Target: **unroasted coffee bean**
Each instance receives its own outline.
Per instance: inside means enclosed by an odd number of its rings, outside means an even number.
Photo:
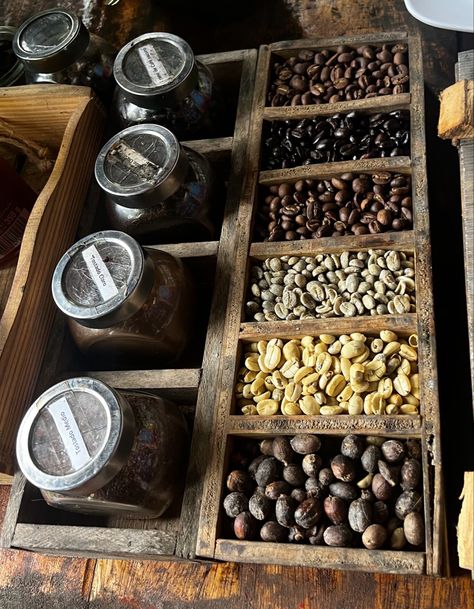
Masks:
[[[423,517],[417,512],[409,512],[406,516],[403,522],[403,528],[406,539],[409,543],[415,546],[421,546],[424,542],[425,534]]]
[[[305,529],[297,525],[294,525],[289,528],[288,535],[288,541],[291,543],[302,543],[304,542],[306,537],[305,533]]]
[[[381,460],[382,455],[381,451],[376,445],[371,445],[366,448],[361,457],[361,463],[364,470],[370,473],[374,473],[377,472],[378,466],[378,461]]]
[[[401,486],[403,490],[414,490],[418,485],[420,481],[421,477],[421,466],[420,462],[416,459],[412,458],[405,459],[405,461],[401,469],[400,476],[401,474]]]
[[[374,477],[372,481],[372,491],[376,498],[381,501],[388,501],[391,497],[393,493],[393,488],[381,474],[377,473]]]
[[[293,450],[297,453],[305,455],[311,453],[315,453],[319,450],[321,446],[321,442],[317,435],[309,434],[298,434],[293,437],[290,441],[291,446]]]
[[[360,493],[360,498],[368,501],[372,503],[374,503],[376,499],[374,494],[373,493],[370,489],[362,489]]]
[[[411,512],[415,511],[417,512],[421,511],[422,507],[422,499],[420,495],[417,491],[411,490],[407,490],[402,493],[397,499],[395,503],[395,515],[402,520]]]
[[[260,442],[259,448],[260,447],[261,454],[269,456],[273,456],[273,440],[271,439],[265,439]]]
[[[284,480],[293,486],[299,487],[304,484],[306,479],[306,475],[301,466],[294,463],[289,463],[283,470],[283,476]]]
[[[289,494],[291,493],[291,486],[287,482],[283,481],[276,481],[269,484],[265,487],[265,494],[269,499],[273,500],[277,500],[280,495]]]
[[[379,472],[384,478],[392,487],[396,485],[398,481],[400,473],[400,468],[395,466],[390,466],[382,460],[378,460],[378,468]]]
[[[347,518],[348,510],[348,506],[346,502],[338,497],[329,496],[324,499],[323,505],[325,513],[330,520],[334,524],[342,524]]]
[[[374,523],[380,524],[384,523],[389,519],[390,513],[388,506],[385,502],[381,501],[376,501],[373,505],[373,519]]]
[[[420,441],[412,439],[408,439],[405,443],[405,449],[407,457],[416,459],[421,460],[422,456],[421,447]]]
[[[335,525],[327,527],[324,532],[323,537],[325,542],[328,546],[337,547],[346,547],[350,546],[353,538],[353,534],[351,530],[347,524],[343,524],[339,525]]]
[[[227,487],[229,491],[234,491],[241,492],[245,494],[250,491],[251,487],[251,483],[250,476],[245,472],[241,470],[234,470],[228,475],[226,483]]]
[[[277,499],[275,507],[275,514],[277,522],[283,526],[288,527],[292,526],[295,522],[295,502],[290,496],[282,495]]]
[[[259,492],[255,492],[250,499],[249,502],[248,508],[253,517],[258,520],[265,520],[270,515],[272,508],[272,503],[263,493]]]
[[[223,503],[224,509],[226,513],[229,517],[236,517],[239,513],[244,512],[248,510],[249,502],[247,498],[243,493],[239,492],[232,492],[226,496]]]
[[[380,524],[372,524],[366,528],[362,535],[362,541],[365,547],[371,550],[377,549],[381,547],[385,543],[387,536],[387,532],[385,528]]]
[[[233,525],[235,534],[238,539],[245,540],[249,540],[254,538],[256,534],[257,530],[256,522],[250,512],[246,511],[238,514],[234,521]]]
[[[313,477],[317,476],[322,464],[322,459],[319,455],[315,454],[306,454],[302,461],[302,466],[303,470],[308,476]]]
[[[255,479],[259,487],[260,485],[265,487],[272,482],[278,480],[281,474],[281,464],[276,458],[272,457],[268,457],[260,463],[258,467],[255,475]]]
[[[405,455],[405,451],[403,443],[399,440],[388,440],[382,444],[381,449],[385,459],[390,463],[396,463],[402,460]]]
[[[294,499],[299,503],[300,503],[306,499],[307,499],[307,495],[305,490],[304,490],[300,488],[296,489],[293,489],[290,496]]]
[[[319,472],[318,477],[320,484],[324,487],[328,486],[333,482],[335,481],[335,477],[331,469],[329,468],[322,468]]]
[[[303,528],[308,529],[316,524],[322,516],[322,506],[320,501],[315,498],[309,498],[300,504],[295,511],[294,515],[296,523]]]
[[[390,544],[391,549],[400,550],[404,548],[406,544],[406,539],[403,527],[399,527],[394,530],[391,535]]]
[[[328,524],[324,523],[320,523],[314,526],[307,530],[307,534],[306,536],[310,544],[316,546],[324,544],[324,531],[328,528]]]
[[[364,451],[365,447],[364,441],[361,437],[351,434],[344,438],[341,444],[341,454],[352,459],[359,459],[362,455]]]
[[[313,497],[320,499],[324,498],[325,492],[326,492],[323,486],[320,484],[318,479],[314,477],[307,477],[305,484],[305,490],[306,488],[308,498]]]
[[[282,462],[286,465],[294,460],[295,455],[291,446],[289,438],[286,436],[276,436],[273,441],[273,454],[275,458]]]
[[[350,526],[355,532],[363,533],[368,526],[372,523],[372,506],[368,501],[361,499],[356,499],[349,504],[348,517]]]
[[[253,460],[248,467],[248,472],[253,479],[255,479],[255,476],[258,468],[261,463],[265,460],[266,456],[262,454],[258,456],[254,459]]]
[[[330,484],[329,487],[329,491],[331,495],[338,497],[346,501],[350,501],[356,499],[359,493],[357,487],[350,483],[338,481]]]
[[[284,527],[277,522],[273,521],[268,521],[270,522],[265,523],[260,530],[260,536],[263,541],[274,542],[285,542],[287,539],[288,529]]]
[[[337,479],[345,482],[349,482],[353,481],[356,477],[356,469],[353,460],[343,455],[336,455],[331,462],[331,468],[334,475]]]

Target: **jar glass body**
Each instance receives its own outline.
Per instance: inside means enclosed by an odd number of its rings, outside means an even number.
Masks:
[[[106,99],[111,97],[115,83],[113,75],[113,63],[116,52],[113,46],[95,34],[89,34],[90,38],[88,46],[82,56],[63,69],[53,73],[36,72],[28,65],[25,70],[27,82],[31,84],[43,83],[70,84],[91,87],[97,94]]]
[[[154,284],[146,301],[139,311],[124,321],[115,324],[105,328],[92,328],[84,326],[72,318],[68,318],[68,323],[71,334],[78,347],[84,354],[100,363],[105,368],[169,366],[179,358],[187,344],[191,329],[194,292],[191,279],[181,260],[159,250],[146,250],[153,261],[155,270],[155,279]]]
[[[214,173],[207,159],[189,148],[182,147],[189,161],[189,167],[185,180],[173,195],[151,207],[144,208],[126,207],[106,198],[106,208],[110,226],[117,230],[128,233],[141,243],[149,244],[170,243],[209,240],[213,236],[214,230],[210,217],[211,210],[215,201],[216,187]]]
[[[125,463],[117,474],[101,488],[92,493],[82,492],[80,487],[64,493],[40,490],[47,503],[54,507],[87,514],[126,515],[137,518],[148,517],[157,517],[163,514],[173,501],[181,485],[186,460],[188,435],[185,420],[178,408],[174,404],[154,395],[136,392],[123,392],[120,397],[125,399],[132,409],[135,421],[135,434],[134,441]]]
[[[209,68],[196,59],[196,64],[198,75],[197,86],[182,100],[170,105],[169,99],[163,98],[163,102],[157,102],[153,109],[142,107],[130,102],[118,86],[115,92],[113,106],[113,112],[119,129],[143,123],[151,123],[163,125],[175,134],[178,139],[193,139],[199,137],[209,137],[215,132],[220,120],[220,110],[219,95],[214,83],[214,78]]]

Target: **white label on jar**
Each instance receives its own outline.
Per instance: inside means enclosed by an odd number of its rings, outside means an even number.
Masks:
[[[172,79],[166,67],[161,60],[158,55],[155,48],[149,44],[141,45],[137,50],[142,63],[146,70],[150,78],[155,85],[161,85]]]
[[[49,405],[48,410],[52,417],[73,467],[73,468],[78,469],[82,467],[90,460],[90,456],[76,421],[66,398],[62,397]]]
[[[92,245],[82,251],[82,255],[89,271],[91,277],[99,291],[104,301],[106,301],[118,294],[118,290],[112,277],[104,261],[95,246]]]

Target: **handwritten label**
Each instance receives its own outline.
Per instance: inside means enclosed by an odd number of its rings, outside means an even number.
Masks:
[[[146,44],[141,46],[137,49],[142,63],[145,68],[147,73],[152,81],[154,85],[161,85],[169,81],[172,77],[158,55],[155,48],[152,45]]]
[[[82,255],[89,271],[91,277],[99,291],[104,301],[106,301],[118,294],[118,290],[112,277],[105,263],[94,245],[92,245],[82,251]]]
[[[72,465],[76,469],[82,468],[90,459],[90,456],[76,421],[66,398],[62,397],[48,406],[48,410],[53,419]]]

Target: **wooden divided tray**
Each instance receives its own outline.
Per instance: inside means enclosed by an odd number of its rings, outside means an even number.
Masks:
[[[104,371],[90,370],[73,345],[61,315],[57,315],[35,396],[58,380],[80,374],[94,376],[121,390],[143,389],[170,398],[182,409],[193,431],[187,478],[182,494],[162,519],[127,520],[122,518],[99,518],[76,515],[48,507],[37,490],[27,483],[21,474],[16,474],[4,523],[1,545],[49,553],[67,555],[139,557],[194,557],[196,543],[199,509],[205,470],[210,459],[209,440],[217,382],[231,271],[236,254],[238,210],[245,171],[248,134],[257,52],[253,50],[242,50],[198,57],[213,71],[229,110],[227,130],[214,139],[195,140],[186,144],[207,156],[219,176],[226,184],[226,195],[219,200],[215,215],[218,220],[218,229],[215,241],[152,246],[182,257],[196,280],[198,295],[197,320],[188,352],[177,369],[163,370]],[[91,232],[101,225],[92,220],[94,204],[84,211],[80,234]]]
[[[237,223],[239,228],[238,245],[232,273],[221,357],[219,388],[213,405],[214,417],[210,456],[206,474],[200,518],[197,554],[218,560],[310,566],[383,572],[440,574],[443,543],[443,504],[436,352],[432,288],[429,219],[425,157],[423,82],[420,40],[400,32],[353,38],[302,40],[271,44],[260,49],[252,114],[249,145],[249,165]],[[222,507],[226,489],[226,476],[231,471],[230,452],[239,438],[262,439],[298,433],[317,433],[323,441],[351,433],[392,438],[415,438],[421,440],[422,456],[425,533],[425,545],[423,550],[374,550],[240,540],[235,538]],[[420,414],[375,415],[261,416],[257,414],[243,415],[234,400],[234,388],[238,372],[242,365],[242,355],[250,343],[273,338],[287,339],[324,334],[339,335],[359,332],[374,336],[382,330],[392,330],[403,338],[417,332],[420,382]],[[252,264],[257,260],[282,256],[306,256],[373,249],[392,249],[415,253],[416,311],[401,315],[341,317],[287,321],[248,321],[245,311]],[[263,241],[255,232],[256,216],[261,211],[263,186],[306,179],[324,179],[348,172],[372,174],[381,170],[411,175],[414,230],[354,236],[336,236],[294,241]],[[276,58],[289,58],[302,49],[335,49],[340,45],[382,44],[408,42],[410,85],[408,93],[318,105],[273,107],[266,105],[271,66]],[[410,155],[316,164],[288,169],[262,170],[262,134],[269,122],[323,116],[356,110],[368,114],[402,109],[409,111],[411,144]]]

